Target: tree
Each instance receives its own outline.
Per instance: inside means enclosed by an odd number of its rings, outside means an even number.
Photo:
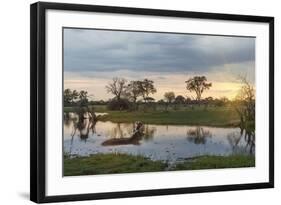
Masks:
[[[160,105],[165,103],[166,102],[162,99],[161,99],[157,101],[158,105],[159,103]]]
[[[143,98],[144,102],[146,103],[149,96],[149,94],[153,94],[157,92],[156,88],[154,86],[154,81],[146,79],[145,79],[139,83],[139,88],[140,94]]]
[[[155,99],[151,97],[147,97],[145,98],[146,102],[150,103],[155,101]]]
[[[208,79],[204,76],[196,76],[184,82],[188,85],[186,85],[186,89],[191,92],[195,92],[197,97],[196,98],[197,101],[200,102],[202,94],[204,91],[205,90],[210,89],[210,88],[212,85],[212,83],[208,83],[207,80]]]
[[[118,101],[120,101],[121,96],[125,94],[126,82],[126,80],[122,78],[113,78],[112,81],[112,83],[109,83],[106,87],[107,92],[113,94],[117,100]]]
[[[175,100],[175,93],[173,92],[166,92],[164,95],[165,100],[170,104],[171,103]]]
[[[115,98],[111,99],[107,104],[107,108],[110,110],[127,110],[131,108],[131,103],[127,100],[129,99],[121,98],[119,99],[121,100],[118,100]]]
[[[82,90],[79,92],[76,90],[71,91],[71,89],[65,89],[64,92],[64,105],[74,105],[78,102],[80,105],[81,106],[86,106],[88,103],[88,97],[89,99],[88,92],[83,90]],[[79,99],[79,101],[76,100]]]
[[[244,128],[246,129],[252,126],[254,126],[255,122],[255,90],[253,86],[253,85],[250,84],[245,77],[240,77],[240,80],[242,84],[242,86],[240,90],[235,99],[234,104],[235,108],[237,112],[240,117],[240,125]]]
[[[75,90],[73,90],[71,95],[72,99],[72,101],[71,99],[72,104],[78,99],[79,95],[79,93]]]
[[[72,100],[72,91],[69,89],[65,89],[64,92],[64,105],[67,106],[71,104]]]
[[[222,101],[223,105],[226,105],[229,101],[230,100],[226,97],[224,96],[219,99]]]
[[[178,95],[175,99],[175,103],[180,104],[184,104],[185,103],[185,99],[182,95]]]
[[[181,107],[177,105],[184,105],[186,101],[185,102],[185,98],[181,95],[180,95],[176,96],[176,97],[174,101],[174,108],[175,110],[179,108]]]
[[[88,102],[88,96],[89,98],[88,93],[89,92],[82,90],[79,92],[79,102],[80,106],[87,106]]]
[[[191,98],[187,96],[185,101],[187,105],[188,104],[191,104],[192,103],[192,99]]]
[[[205,104],[205,108],[206,110],[208,106],[212,104],[213,100],[214,100],[213,97],[209,96],[210,97],[206,97],[203,101],[204,106]]]
[[[135,103],[136,103],[137,99],[141,94],[141,90],[140,89],[141,85],[141,81],[132,81],[127,85],[126,90],[126,96]]]
[[[175,99],[175,93],[173,92],[166,92],[164,95],[164,99],[166,100],[167,104],[165,109],[167,110],[168,105],[172,103]]]

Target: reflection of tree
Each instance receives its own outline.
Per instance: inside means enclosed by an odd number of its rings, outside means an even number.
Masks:
[[[71,126],[71,124],[73,121],[74,120],[67,117],[64,118],[64,123],[67,127]]]
[[[97,122],[97,119],[94,113],[88,112],[90,111],[84,110],[84,112],[81,108],[81,112],[77,112],[73,113],[74,112],[64,113],[64,125],[68,127],[72,126],[72,130],[70,135],[71,137],[69,155],[71,155],[72,151],[73,143],[75,134],[78,132],[79,132],[78,136],[79,134],[80,139],[86,142],[87,138],[88,139],[90,132],[92,132],[92,134],[96,133],[96,129],[95,126]]]
[[[129,135],[130,137],[134,132],[135,128],[135,124],[134,123],[128,124],[130,123],[115,123],[115,126],[111,129],[109,130],[107,134],[111,137],[109,138],[125,138]]]
[[[124,138],[124,132],[122,128],[121,130],[121,125],[120,123],[116,123],[116,125],[110,132],[110,137],[113,138]]]
[[[97,121],[96,121],[93,119],[84,119],[77,121],[77,119],[73,119],[67,118],[64,121],[65,125],[70,126],[72,123],[72,130],[70,136],[71,136],[70,149],[69,153],[71,154],[72,150],[73,143],[74,137],[77,131],[79,132],[79,136],[81,140],[85,141],[88,139],[90,131],[94,134],[96,131],[95,126]]]
[[[77,130],[78,128],[80,138],[81,140],[85,140],[86,141],[89,136],[90,131],[92,131],[92,134],[96,133],[95,124],[96,126],[96,121],[95,121],[91,119],[82,119],[84,120],[79,121],[77,125]]]
[[[64,123],[66,126],[70,126],[72,122],[76,123],[78,120],[78,115],[74,113],[70,112],[66,112],[68,113],[64,113]]]
[[[233,152],[240,152],[242,151],[247,153],[252,154],[255,152],[255,132],[256,131],[243,129],[241,128],[240,132],[234,132],[227,135],[227,137],[228,141],[232,148]],[[245,144],[240,143],[242,138],[244,138]]]
[[[123,145],[127,145],[131,144],[134,145],[138,145],[140,144],[140,140],[145,139],[143,140],[148,140],[152,139],[157,128],[153,127],[152,128],[147,125],[145,125],[140,122],[135,122],[137,123],[129,124],[126,126],[121,127],[119,123],[117,123],[115,128],[113,129],[112,130],[111,135],[111,139],[107,140],[102,143],[103,146],[110,146]],[[124,132],[126,128],[127,132],[130,136],[131,137],[125,137]]]
[[[156,127],[151,127],[148,125],[144,125],[144,128],[143,135],[144,133],[143,138],[144,140],[149,141],[149,140],[153,139],[154,135],[156,131]]]
[[[77,128],[79,132],[79,135],[80,139],[86,141],[88,137],[90,129],[90,123],[89,119],[85,119],[81,121],[78,124]]]
[[[189,129],[187,132],[187,137],[188,141],[193,142],[195,144],[205,144],[207,139],[207,138],[211,138],[212,136],[211,132],[207,130],[207,131],[203,129],[204,128],[197,126],[199,127],[197,127],[193,129]]]

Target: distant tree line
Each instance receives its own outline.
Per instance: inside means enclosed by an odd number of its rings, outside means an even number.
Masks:
[[[69,89],[64,89],[64,106],[73,106],[86,107],[89,111],[89,105],[106,105],[109,110],[139,110],[140,106],[144,111],[147,109],[153,109],[155,110],[159,107],[163,107],[167,112],[169,108],[176,110],[182,107],[189,107],[192,109],[196,106],[202,106],[206,109],[213,106],[216,107],[229,105],[234,107],[240,118],[240,123],[241,127],[247,129],[255,127],[255,88],[249,83],[245,77],[240,77],[240,79],[242,86],[235,99],[231,101],[227,97],[215,98],[211,97],[201,98],[204,91],[209,89],[212,87],[212,83],[208,82],[206,76],[196,76],[185,81],[186,85],[186,89],[188,92],[192,92],[196,94],[196,98],[186,97],[182,95],[177,95],[172,91],[168,91],[164,93],[163,98],[157,101],[152,97],[157,91],[153,80],[148,79],[129,81],[123,78],[113,78],[112,81],[107,84],[105,88],[107,92],[114,96],[108,101],[101,100],[97,101],[90,100],[90,96],[87,91],[83,90],[78,91]]]
[[[156,93],[157,91],[152,80],[147,79],[127,82],[127,80],[123,78],[113,78],[112,82],[109,83],[106,87],[107,92],[112,94],[114,97],[110,100],[108,104],[108,108],[112,110],[136,109],[138,109],[139,102],[142,102],[146,104],[148,104],[155,101],[156,100],[149,95]]]
[[[154,81],[147,79],[127,82],[127,80],[123,78],[114,78],[106,87],[107,92],[112,94],[115,96],[108,102],[108,108],[112,110],[116,110],[133,109],[138,110],[140,104],[147,105],[144,107],[150,107],[155,108],[155,104],[160,104],[164,105],[166,110],[173,104],[176,105],[183,104],[201,104],[201,102],[206,102],[206,99],[202,100],[202,95],[205,90],[209,89],[212,85],[211,83],[207,82],[207,78],[204,76],[196,76],[185,81],[187,91],[191,92],[195,92],[196,96],[195,101],[188,97],[186,98],[181,95],[176,96],[174,92],[170,91],[165,93],[162,99],[156,102],[154,98],[150,96],[157,92],[157,90],[154,85]],[[174,106],[175,110],[178,106]]]
[[[63,97],[64,102],[64,106],[87,106],[89,101],[89,96],[87,91],[82,90],[80,91],[68,89],[65,89],[64,92],[64,99]]]
[[[94,101],[89,99],[89,95],[87,91],[83,90],[79,91],[75,90],[67,89],[64,90],[64,106],[77,106],[100,105],[107,105],[109,110],[138,110],[140,105],[145,105],[146,108],[151,107],[153,108],[156,105],[163,105],[166,111],[170,107],[176,109],[181,105],[190,105],[191,108],[193,105],[216,106],[224,106],[230,101],[225,97],[219,99],[215,99],[211,97],[203,98],[202,97],[203,92],[211,87],[213,85],[211,83],[207,82],[207,78],[204,76],[196,76],[191,78],[186,81],[185,80],[187,92],[195,92],[197,98],[185,97],[182,95],[177,95],[177,97],[173,91],[171,91],[164,93],[163,99],[157,101],[151,96],[157,92],[153,80],[147,79],[132,81],[128,81],[123,78],[113,78],[112,82],[108,83],[105,88],[107,92],[113,95],[113,98],[107,101],[102,100]]]
[[[241,119],[241,122],[253,121],[255,110],[255,102],[254,89],[245,78],[241,78],[242,88],[236,98],[232,101],[225,97],[217,98],[210,97],[202,98],[204,91],[209,89],[212,87],[212,83],[208,82],[206,76],[195,76],[185,81],[187,91],[197,94],[195,98],[189,97],[185,97],[182,95],[177,95],[172,91],[165,92],[162,99],[157,101],[152,97],[157,91],[153,80],[148,79],[129,81],[123,78],[113,78],[112,81],[107,84],[105,88],[107,92],[114,96],[108,101],[102,100],[94,101],[89,99],[90,97],[87,91],[83,90],[80,91],[68,89],[64,89],[64,106],[77,106],[100,105],[107,105],[108,109],[113,110],[139,110],[140,105],[146,109],[156,109],[157,104],[163,106],[165,110],[172,109],[177,109],[183,106],[187,106],[193,109],[195,105],[203,106],[207,108],[212,106],[216,107],[230,105],[234,105],[235,108]]]

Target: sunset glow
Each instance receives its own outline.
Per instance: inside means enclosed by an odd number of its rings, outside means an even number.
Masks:
[[[194,76],[206,76],[208,81],[212,83],[212,87],[203,93],[203,98],[211,96],[214,98],[226,97],[230,99],[234,98],[241,86],[240,82],[237,80],[238,76],[246,76],[250,83],[254,85],[255,81],[255,38],[198,35],[178,34],[163,34],[155,33],[95,30],[64,29],[64,88],[80,90],[86,90],[91,96],[92,100],[107,100],[112,98],[113,96],[107,93],[105,87],[114,77],[125,78],[128,82],[134,80],[142,80],[146,78],[154,81],[157,92],[151,96],[156,100],[163,99],[164,92],[172,91],[177,95],[182,95],[185,97],[195,98],[195,93],[187,92],[185,81]]]

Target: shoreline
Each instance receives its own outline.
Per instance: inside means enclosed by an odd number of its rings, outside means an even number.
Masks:
[[[143,111],[111,111],[103,109],[94,109],[95,112],[99,112],[108,113],[107,115],[99,116],[98,120],[103,122],[108,121],[115,123],[132,123],[138,121],[140,121],[146,124],[161,125],[181,125],[200,126],[223,127],[238,127],[240,123],[240,120],[235,110],[229,107],[214,107],[206,109],[206,110],[201,107],[200,108],[179,110],[173,110],[165,111],[161,110],[153,111],[153,110],[145,112]],[[69,107],[65,107],[64,110],[66,112],[70,112],[75,110],[75,108]]]
[[[64,156],[64,176],[94,175],[107,174],[137,173],[144,172],[176,171],[193,170],[215,169],[232,168],[255,167],[255,156],[249,155],[240,155],[218,156],[205,155],[193,157],[177,163],[171,166],[168,162],[157,160],[152,160],[146,157],[140,156],[135,156],[127,154],[121,154],[119,153],[115,154],[110,153],[106,154],[97,154],[91,155],[87,157],[83,157],[77,156],[73,158],[67,157],[69,156]]]

